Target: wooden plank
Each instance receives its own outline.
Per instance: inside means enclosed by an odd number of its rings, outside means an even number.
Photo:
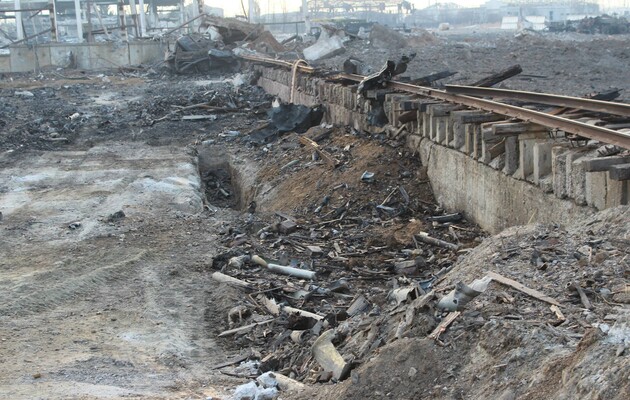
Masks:
[[[448,327],[461,313],[460,311],[455,311],[449,313],[434,330],[428,337],[433,339],[438,340],[440,335],[445,332]]]
[[[224,331],[217,336],[219,337],[223,337],[228,336],[239,333],[248,331],[259,325],[260,325],[271,322],[275,320],[275,318],[272,318],[267,320],[250,324],[241,327],[228,330]]]
[[[494,85],[512,77],[519,74],[523,71],[520,65],[516,64],[505,69],[497,73],[491,75],[472,84],[471,86],[488,87],[494,86]]]
[[[519,122],[514,123],[510,123],[492,124],[492,130],[493,134],[498,135],[511,135],[523,133],[531,131],[534,125],[529,123]]]
[[[511,287],[539,300],[543,301],[556,306],[561,307],[561,304],[554,299],[534,289],[529,288],[522,284],[516,281],[494,272],[490,271],[485,275],[495,281]]]
[[[619,181],[623,181],[630,180],[630,163],[625,164],[621,164],[612,166],[609,170],[609,175],[610,179]]]
[[[322,149],[319,145],[312,140],[304,136],[300,136],[299,139],[300,143],[316,151],[324,161],[328,164],[334,169],[339,163],[335,158],[326,151]]]

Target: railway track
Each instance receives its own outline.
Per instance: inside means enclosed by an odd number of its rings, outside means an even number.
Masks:
[[[612,129],[608,127],[598,125],[602,120],[587,114],[583,116],[574,113],[569,117],[509,104],[475,96],[479,96],[524,101],[564,108],[581,110],[628,118],[630,123],[630,104],[541,93],[463,86],[447,86],[446,90],[441,90],[395,81],[388,81],[385,87],[395,90],[494,113],[500,115],[543,126],[551,130],[557,130],[582,138],[594,139],[607,144],[612,144],[630,150],[630,129],[623,124],[617,124],[621,129]],[[339,74],[334,78],[347,81],[360,82],[364,80],[366,76],[350,74]]]

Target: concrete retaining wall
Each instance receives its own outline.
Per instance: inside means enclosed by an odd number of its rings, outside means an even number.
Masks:
[[[495,233],[508,227],[535,222],[563,224],[577,217],[591,214],[598,210],[629,203],[630,189],[628,182],[611,180],[608,172],[593,168],[592,160],[596,159],[596,146],[575,147],[570,145],[562,132],[554,132],[553,137],[544,127],[507,121],[501,116],[400,93],[383,92],[385,109],[391,126],[395,128],[402,126],[399,119],[402,114],[412,115],[414,120],[406,124],[406,145],[420,156],[430,178],[434,193],[440,205],[451,211],[462,211],[487,231]],[[350,126],[370,132],[383,132],[383,128],[369,125],[367,114],[371,109],[370,101],[357,97],[354,88],[331,83],[300,73],[295,89],[294,103],[309,105],[323,104],[327,107],[326,122]],[[269,93],[288,101],[290,97],[291,73],[283,69],[255,66],[261,74],[258,84]],[[385,130],[392,134],[399,129]]]
[[[165,45],[159,42],[146,42],[119,43],[51,43],[34,46],[11,46],[9,56],[0,56],[0,73],[13,73],[34,71],[38,65],[39,68],[50,67],[63,67],[68,65],[70,60],[70,54],[74,55],[77,68],[85,70],[96,70],[116,68],[121,66],[136,65],[146,63],[153,63],[162,59],[164,54]]]

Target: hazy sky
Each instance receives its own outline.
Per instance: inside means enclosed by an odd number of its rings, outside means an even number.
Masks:
[[[294,11],[298,10],[301,4],[301,0],[258,0],[261,8],[262,13],[275,12],[282,12],[284,8],[288,11]],[[216,0],[205,0],[205,4],[215,7],[220,7],[224,9],[226,16],[232,16],[238,14],[242,15],[241,0],[232,0],[227,2]],[[422,8],[440,2],[452,2],[463,6],[474,7],[484,3],[487,0],[411,0],[415,5],[416,8]],[[630,0],[590,0],[598,3],[603,7],[610,7],[630,5]],[[242,0],[246,10],[248,10],[248,0]],[[378,3],[378,0],[373,1]]]

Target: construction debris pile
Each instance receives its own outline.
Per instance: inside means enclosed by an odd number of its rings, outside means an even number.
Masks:
[[[433,288],[452,267],[458,256],[479,242],[481,232],[459,214],[446,214],[433,204],[426,176],[421,175],[422,167],[402,150],[399,143],[381,137],[382,146],[357,131],[348,133],[340,128],[316,126],[303,135],[289,134],[273,146],[266,158],[273,161],[260,174],[276,178],[272,182],[277,188],[273,203],[250,204],[240,225],[228,227],[224,241],[227,251],[215,257],[213,278],[243,291],[242,300],[227,314],[224,329],[217,336],[230,338],[225,344],[242,349],[253,347],[266,349],[259,357],[239,356],[235,364],[248,358],[253,370],[244,374],[238,372],[243,368],[226,365],[220,370],[226,373],[247,376],[269,371],[279,372],[294,379],[310,382],[340,381],[384,344],[408,335],[427,335],[439,322],[439,314],[431,311],[436,305]],[[291,214],[279,211],[271,215],[264,210],[291,210]],[[414,311],[429,307],[414,320]]]
[[[601,15],[603,16],[589,17],[579,20],[570,20],[562,22],[550,23],[549,30],[553,32],[576,32],[584,34],[596,34],[613,35],[626,34],[630,32],[630,22],[624,17],[619,16]]]

